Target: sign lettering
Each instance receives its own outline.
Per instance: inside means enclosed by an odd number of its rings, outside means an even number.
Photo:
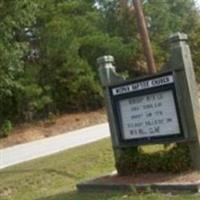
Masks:
[[[167,91],[159,92],[141,96],[135,97],[130,98],[119,101],[119,106],[121,115],[122,123],[123,135],[124,139],[137,139],[145,137],[150,137],[170,135],[180,133],[180,129],[178,121],[178,117],[176,111],[173,93],[170,89]]]
[[[140,82],[126,85],[124,86],[122,86],[112,89],[112,92],[114,96],[120,95],[142,90],[154,87],[156,87],[172,83],[174,82],[174,79],[172,75],[168,75],[163,77]]]

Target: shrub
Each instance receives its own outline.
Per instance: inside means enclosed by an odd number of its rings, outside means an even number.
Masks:
[[[0,137],[6,137],[11,133],[13,126],[12,128],[12,124],[9,120],[5,120],[2,125],[1,128],[0,133]]]
[[[169,172],[176,173],[186,171],[190,169],[191,169],[191,163],[188,146],[184,144],[175,144],[171,149],[167,150],[162,150],[151,154],[145,153],[140,149],[132,148],[123,149],[119,157],[117,158],[116,167],[120,175],[128,175],[136,173],[157,172]]]

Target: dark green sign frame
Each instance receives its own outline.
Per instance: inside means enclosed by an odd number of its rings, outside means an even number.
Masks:
[[[176,89],[175,85],[176,81],[175,80],[175,76],[173,72],[170,72],[158,75],[131,81],[124,82],[123,84],[111,86],[109,88],[109,92],[110,94],[115,123],[117,128],[118,138],[120,146],[125,146],[123,147],[131,146],[135,146],[145,144],[157,144],[164,143],[181,142],[185,140],[185,136],[180,113],[180,109],[178,103]],[[122,114],[120,108],[120,101],[151,94],[155,94],[160,92],[164,92],[167,91],[172,91],[174,101],[175,105],[175,111],[177,115],[179,127],[180,132],[174,133],[168,135],[156,136],[150,136],[138,138],[129,139],[125,139],[123,129]],[[162,80],[168,80],[166,77],[173,77],[173,81],[165,82],[159,84],[159,81],[162,82]],[[156,83],[157,80],[157,85],[152,85],[152,83]]]

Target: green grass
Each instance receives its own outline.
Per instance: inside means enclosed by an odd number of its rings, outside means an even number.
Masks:
[[[114,163],[110,141],[108,140],[102,140],[102,141],[70,150],[51,156],[39,159],[9,168],[0,171],[0,200],[94,200],[147,200],[200,200],[200,195],[196,194],[192,195],[179,195],[173,196],[156,193],[148,194],[135,194],[131,193],[127,194],[113,193],[89,193],[80,194],[75,191],[75,185],[79,182],[114,170]]]

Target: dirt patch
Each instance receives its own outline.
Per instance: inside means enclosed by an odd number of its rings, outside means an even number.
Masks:
[[[10,135],[6,138],[4,138],[0,139],[0,149],[18,144],[20,144],[40,139],[65,133],[74,130],[101,123],[106,122],[107,118],[104,110],[97,110],[99,111],[85,112],[81,113],[67,114],[57,117],[53,117],[50,119],[45,121],[41,121],[36,123],[31,123],[22,124],[14,128],[14,129]]]
[[[95,182],[102,183],[123,184],[154,184],[159,183],[166,184],[184,183],[192,183],[199,182],[200,180],[200,173],[198,172],[193,171],[189,171],[187,172],[178,174],[170,173],[150,173],[138,174],[134,174],[131,176],[122,176],[114,175],[102,177],[98,179],[95,180]]]

